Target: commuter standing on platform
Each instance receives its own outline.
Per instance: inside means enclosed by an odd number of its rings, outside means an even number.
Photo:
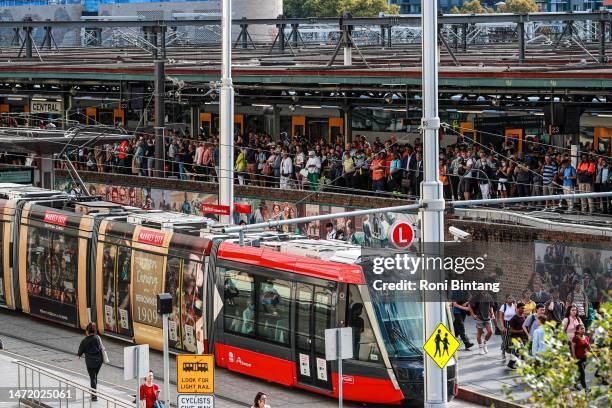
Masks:
[[[160,390],[159,386],[153,382],[154,378],[153,371],[149,371],[145,377],[144,383],[140,385],[139,393],[140,405],[141,408],[163,408],[163,406],[159,400]]]
[[[255,397],[254,402],[251,408],[272,408],[267,404],[268,398],[266,394],[261,392],[258,392]]]
[[[79,358],[84,354],[87,369],[90,379],[90,385],[93,390],[97,390],[97,377],[100,369],[105,359],[105,350],[100,338],[97,333],[97,328],[95,323],[91,322],[86,326],[86,337],[81,342],[77,353]],[[97,397],[94,393],[91,398],[92,401],[97,401]]]

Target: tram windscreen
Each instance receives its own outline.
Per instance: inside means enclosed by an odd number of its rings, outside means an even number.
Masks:
[[[414,357],[422,356],[422,347],[424,343],[423,334],[423,302],[416,298],[412,299],[407,297],[405,293],[396,291],[377,291],[370,287],[370,293],[377,320],[379,324],[387,351],[388,355],[393,358]]]

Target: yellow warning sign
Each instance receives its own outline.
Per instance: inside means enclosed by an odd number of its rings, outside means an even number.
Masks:
[[[440,368],[444,368],[448,362],[460,346],[459,342],[449,330],[448,330],[441,322],[425,343],[423,347],[425,351],[436,363]]]
[[[176,361],[177,365],[177,393],[201,393],[210,394],[214,393],[214,355],[177,355]]]

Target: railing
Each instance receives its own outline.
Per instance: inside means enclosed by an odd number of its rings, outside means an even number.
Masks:
[[[86,405],[86,395],[96,396],[98,400],[97,407],[106,406],[106,408],[133,408],[135,404],[130,401],[96,390],[70,379],[64,377],[55,372],[27,362],[19,360],[11,361],[18,366],[18,389],[26,391],[33,390],[38,392],[33,395],[38,395],[38,399],[34,398],[28,398],[27,400],[19,399],[19,405],[21,405],[22,401],[28,405],[42,407],[48,406],[48,404],[42,402],[40,390],[51,388],[57,381],[57,390],[64,390],[75,389],[75,394],[69,396],[69,393],[64,393],[65,398],[59,398],[49,402],[59,403],[59,407],[65,406],[67,408],[71,405],[75,406],[79,405],[84,408]],[[89,407],[92,406],[91,398],[89,398]],[[43,380],[44,384],[40,382]]]

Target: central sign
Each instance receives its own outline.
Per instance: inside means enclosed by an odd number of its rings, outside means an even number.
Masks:
[[[54,101],[47,100],[43,101],[31,101],[30,113],[48,113],[63,114],[63,105],[61,101]]]
[[[203,394],[210,394],[214,393],[214,355],[195,355],[185,354],[183,355],[177,355],[176,359],[177,369],[177,393]]]

